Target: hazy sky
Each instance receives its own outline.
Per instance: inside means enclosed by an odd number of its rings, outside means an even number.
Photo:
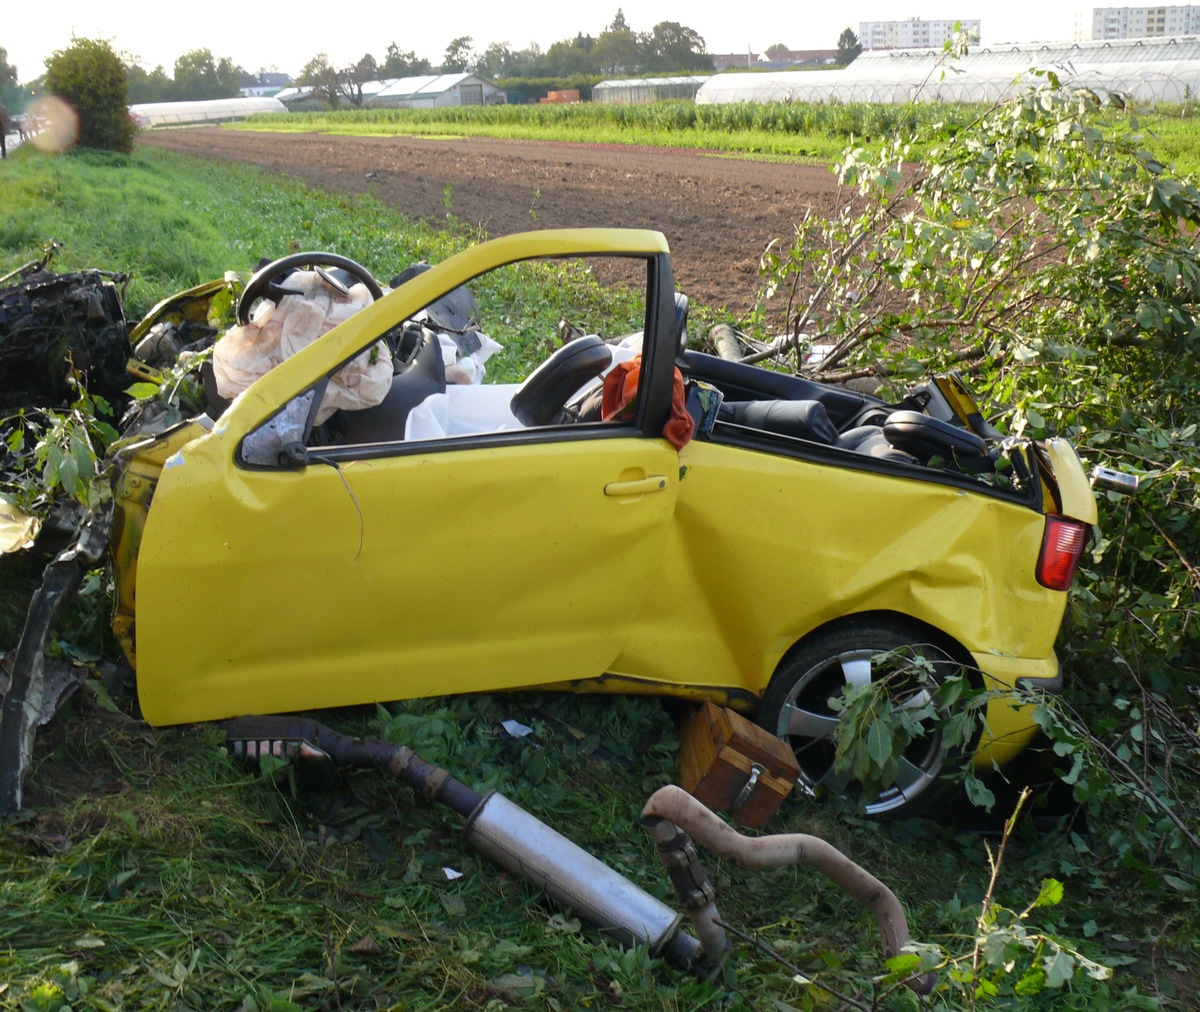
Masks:
[[[782,4],[759,0],[748,8],[730,0],[641,0],[637,3],[584,4],[458,0],[450,3],[361,0],[343,5],[252,1],[225,8],[209,4],[186,8],[156,0],[128,0],[115,4],[94,0],[8,0],[0,41],[23,83],[42,75],[46,56],[69,45],[71,37],[106,38],[119,53],[132,53],[147,71],[161,64],[169,74],[181,53],[204,48],[253,72],[273,68],[295,75],[317,53],[326,53],[335,66],[354,62],[367,52],[382,61],[389,42],[438,64],[452,38],[469,35],[477,51],[496,41],[518,50],[536,42],[543,48],[577,33],[600,34],[620,7],[634,32],[648,31],[661,21],[676,21],[699,32],[711,53],[760,51],[777,42],[795,49],[834,48],[839,32],[862,21],[905,18],[981,20],[983,45],[1005,42],[1070,40],[1078,4],[1068,0],[936,0],[906,10],[887,0],[852,0],[848,3]]]

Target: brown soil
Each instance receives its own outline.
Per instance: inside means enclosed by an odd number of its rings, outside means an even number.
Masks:
[[[569,227],[632,227],[662,230],[670,243],[679,289],[701,304],[741,314],[751,307],[759,284],[758,257],[773,238],[791,239],[794,224],[810,211],[819,216],[829,215],[838,197],[835,179],[825,167],[740,160],[695,152],[597,145],[480,139],[431,140],[401,137],[366,138],[308,134],[273,134],[206,128],[143,133],[139,143],[221,160],[249,163],[296,177],[315,187],[338,192],[369,192],[403,214],[438,225],[446,222],[447,208],[460,221],[496,236],[524,230]]]

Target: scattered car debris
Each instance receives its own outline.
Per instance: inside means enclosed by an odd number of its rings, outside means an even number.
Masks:
[[[102,560],[108,546],[110,514],[105,508],[84,526],[78,541],[58,555],[45,570],[41,585],[32,600],[12,664],[8,685],[0,705],[0,817],[21,809],[24,778],[32,756],[36,728],[57,710],[58,701],[69,696],[86,677],[86,669],[78,669],[75,679],[49,686],[55,698],[48,698],[45,674],[45,648],[48,634],[72,600],[85,574]]]
[[[48,268],[57,248],[52,245],[44,256],[0,278],[0,326],[0,415],[26,406],[49,407],[68,405],[78,396],[74,378],[81,374],[91,392],[118,398],[127,384],[126,365],[132,353],[122,304],[129,275],[92,269],[59,275]]]
[[[518,739],[526,736],[533,732],[531,728],[513,719],[505,719],[501,724],[505,731],[511,736]]]
[[[227,748],[235,758],[254,766],[266,755],[305,766],[380,769],[424,797],[450,807],[461,819],[468,843],[508,871],[521,876],[620,943],[644,945],[681,967],[712,979],[731,952],[715,902],[715,892],[697,856],[691,837],[720,856],[750,868],[810,864],[870,909],[879,925],[884,962],[898,954],[910,939],[904,909],[889,888],[822,839],[800,833],[751,838],[739,834],[693,797],[674,784],[657,790],[647,802],[642,817],[680,901],[696,929],[698,939],[683,932],[681,915],[496,791],[481,796],[444,769],[422,759],[406,746],[348,737],[306,717],[244,716],[225,723]],[[937,984],[935,974],[922,972],[905,981],[918,994],[929,994]],[[459,878],[462,873],[444,868],[447,879]]]
[[[794,753],[781,739],[728,708],[705,702],[684,719],[680,736],[680,782],[684,789],[711,810],[730,810],[737,825],[747,828],[759,828],[765,825],[796,785],[800,772]]]

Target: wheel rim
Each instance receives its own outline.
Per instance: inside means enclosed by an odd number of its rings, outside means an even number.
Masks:
[[[857,782],[850,774],[834,770],[835,747],[834,734],[841,717],[828,703],[848,686],[865,686],[884,676],[903,678],[903,665],[898,672],[894,660],[884,667],[880,656],[889,652],[884,648],[861,648],[845,651],[815,663],[799,677],[783,701],[775,733],[791,745],[800,767],[799,785],[810,794],[844,795],[852,792]],[[876,795],[863,798],[867,815],[880,815],[906,806],[935,786],[948,752],[938,729],[914,738],[897,759],[899,769],[895,783]],[[928,686],[913,683],[911,669],[907,685],[901,685],[892,710],[925,706],[932,699]]]

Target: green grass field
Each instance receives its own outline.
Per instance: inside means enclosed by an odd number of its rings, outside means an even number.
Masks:
[[[918,1008],[916,998],[880,980],[877,932],[865,911],[810,869],[747,871],[706,859],[726,921],[763,945],[737,941],[723,980],[705,984],[641,950],[623,950],[465,847],[455,818],[377,774],[357,773],[335,791],[299,793],[283,769],[260,777],[233,764],[212,727],[154,730],[138,720],[132,698],[110,696],[95,678],[40,735],[28,809],[0,825],[0,1009],[271,1009],[697,1009]],[[133,320],[164,295],[299,247],[333,249],[384,273],[413,259],[441,259],[476,235],[426,231],[366,198],[328,195],[242,167],[213,165],[151,150],[127,157],[88,154],[58,159],[23,150],[0,166],[0,274],[33,257],[46,241],[62,242],[59,270],[93,267],[133,273],[126,306]],[[521,694],[435,700],[321,715],[340,729],[405,742],[479,789],[498,789],[670,903],[671,891],[637,815],[648,794],[677,777],[675,713],[655,700]],[[994,1004],[1016,1010],[1193,1008],[1197,915],[1193,891],[1138,891],[1138,872],[1116,860],[1097,861],[1106,826],[1024,820],[1008,847],[992,901],[1011,912],[1010,937],[1060,937],[1088,957],[1116,969],[1111,982],[1064,974],[1063,953],[1013,948],[1014,969]],[[794,796],[771,829],[824,835],[891,886],[905,905],[914,938],[961,958],[923,1008],[961,1010],[974,1002],[960,978],[971,960],[997,839],[946,822],[880,826]],[[91,657],[113,655],[102,577],[97,577],[51,650]],[[11,648],[21,616],[19,597],[37,570],[10,568],[6,559],[0,647]],[[1032,907],[1049,877],[1066,883],[1062,903]],[[518,740],[500,727],[510,717],[534,729]],[[1056,986],[1031,993],[1039,971]],[[850,1000],[833,999],[814,979]]]

